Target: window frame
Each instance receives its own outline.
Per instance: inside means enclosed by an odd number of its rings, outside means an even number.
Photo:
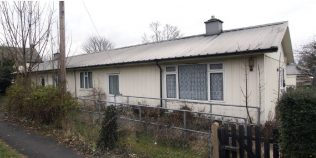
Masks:
[[[165,85],[164,83],[165,87],[164,85],[165,89],[165,97],[168,99],[178,99],[179,97],[179,93],[178,78],[178,65],[169,65],[165,66],[165,72],[164,79]],[[176,85],[175,89],[176,88],[175,90],[176,94],[175,98],[169,98],[167,92],[167,75],[175,75],[176,77]],[[167,67],[175,67],[175,71],[168,71],[167,73]]]
[[[170,65],[166,65],[164,70],[164,95],[166,99],[173,100],[171,99],[178,100],[197,101],[205,102],[206,101],[208,102],[223,103],[225,102],[225,64],[222,60],[221,62],[210,62],[202,63],[184,64]],[[178,70],[178,66],[181,65],[193,65],[196,64],[206,64],[207,66],[207,100],[200,100],[184,99],[180,99],[179,96],[179,85]],[[212,73],[222,73],[223,77],[223,100],[213,100],[211,99],[210,90],[210,74]],[[176,76],[176,98],[168,98],[167,96],[167,92],[166,75],[168,74],[175,74]],[[222,69],[210,69],[210,65],[213,64],[222,64]],[[167,72],[165,68],[170,66],[174,66],[176,69],[176,71],[174,72]]]
[[[224,63],[222,62],[215,62],[213,63],[209,63],[208,66],[208,100],[212,102],[224,102],[225,100],[225,81],[224,83],[225,79],[224,67]],[[223,94],[222,98],[224,99],[220,100],[212,100],[211,95],[211,88],[210,90],[211,82],[210,84],[211,74],[213,73],[222,73],[223,83]],[[213,64],[222,64],[222,69],[212,69],[209,67]]]
[[[108,94],[113,96],[118,95],[122,94],[120,92],[120,81],[119,83],[120,79],[120,75],[117,73],[111,73],[113,74],[109,74],[108,77]],[[118,78],[118,93],[116,94],[112,94],[110,91],[110,76],[117,76]]]
[[[84,90],[91,89],[94,87],[93,84],[93,75],[92,71],[81,71],[79,74],[79,85],[80,89]],[[83,87],[81,87],[81,81],[82,83],[81,78],[82,80],[81,76],[82,72],[83,74]],[[91,73],[91,81],[89,81],[89,73]],[[87,86],[86,83],[86,78],[87,80]]]
[[[179,81],[179,77],[178,80],[178,84],[177,82],[178,90],[178,95],[177,99],[181,100],[194,101],[206,102],[209,101],[209,96],[208,98],[209,93],[209,89],[210,88],[206,87],[206,100],[189,99],[181,99],[180,96],[180,90]],[[177,70],[179,69],[179,66],[192,65],[206,65],[206,79],[207,80],[209,79],[208,73],[208,69],[207,67],[210,65],[207,63],[194,63],[190,64],[178,64],[178,68]],[[209,81],[206,81],[206,85],[207,85],[208,87]],[[177,75],[179,75],[179,72],[177,71]]]
[[[164,77],[165,83],[164,88],[165,86],[165,95],[167,99],[178,99],[179,97],[179,91],[178,86],[179,88],[178,83],[179,85],[178,78],[178,65],[169,65],[165,66],[165,73]],[[167,88],[167,75],[175,75],[176,77],[176,88],[175,86],[176,90],[175,88],[176,94],[177,95],[173,98],[168,97]],[[167,71],[168,66],[169,67],[174,67],[175,69],[175,71]]]

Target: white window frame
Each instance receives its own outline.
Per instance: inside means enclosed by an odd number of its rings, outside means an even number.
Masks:
[[[92,71],[81,71],[79,74],[79,86],[81,90],[88,90],[93,88],[94,87],[93,84],[93,75]],[[91,84],[92,84],[90,87],[89,81],[89,77],[88,73],[91,72]],[[81,87],[81,73],[83,73],[83,87]],[[86,82],[85,81],[87,77],[88,81],[88,86],[86,86]]]
[[[225,102],[225,72],[225,66],[224,62],[209,62],[205,63],[193,63],[196,64],[206,64],[207,66],[207,100],[208,102],[223,103]],[[183,99],[179,99],[179,85],[178,70],[178,66],[181,65],[193,65],[191,64],[179,64],[175,65],[166,65],[164,68],[164,94],[165,98],[172,100],[172,99],[179,100],[196,101],[200,101],[204,102],[201,100]],[[213,73],[222,73],[223,75],[223,100],[211,100],[210,91],[210,74]],[[176,76],[176,98],[168,98],[167,95],[167,89],[166,78],[167,74],[175,74]],[[210,66],[212,64],[222,64],[222,69],[212,69],[211,71]],[[176,70],[173,72],[168,72],[166,71],[166,67],[171,67],[169,66],[174,66]]]
[[[225,72],[224,74],[225,64],[222,62],[213,62],[215,63],[210,63],[209,62],[208,67],[207,71],[208,70],[207,74],[208,78],[208,101],[215,102],[224,102],[225,100]],[[223,100],[212,100],[211,97],[210,90],[211,92],[210,87],[210,79],[211,73],[222,73],[223,77]],[[213,64],[220,64],[222,65],[222,69],[211,69],[210,66],[211,65]]]
[[[111,73],[107,75],[108,79],[107,82],[108,80],[108,87],[107,90],[108,88],[108,93],[110,96],[121,95],[120,88],[120,77],[119,73]],[[110,76],[118,76],[118,84],[119,88],[118,86],[118,92],[119,90],[118,94],[111,94],[110,91]]]
[[[164,83],[165,91],[165,97],[168,99],[177,99],[179,98],[179,94],[178,81],[178,65],[169,65],[165,66],[165,72],[164,79],[165,85]],[[176,97],[174,98],[168,98],[167,91],[167,75],[171,75],[169,74],[177,76],[176,77]],[[171,72],[167,72],[167,67],[175,67],[175,71]]]

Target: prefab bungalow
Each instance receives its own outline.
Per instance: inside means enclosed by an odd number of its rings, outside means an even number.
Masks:
[[[285,83],[286,65],[294,62],[289,30],[287,21],[228,30],[222,30],[222,20],[213,18],[205,22],[205,33],[181,38],[114,49],[104,52],[71,56],[67,58],[67,89],[76,97],[88,95],[97,90],[103,92],[109,101],[114,96],[123,102],[124,96],[142,97],[135,101],[139,103],[154,106],[164,106],[178,108],[182,106],[171,101],[194,101],[196,104],[187,104],[194,110],[236,116],[246,116],[245,109],[226,106],[212,106],[217,105],[244,105],[261,108],[259,112],[251,111],[251,117],[262,123],[273,118],[277,100],[286,87]],[[50,61],[39,64],[34,81],[48,86],[56,83],[56,76],[54,72],[56,61]],[[145,98],[159,98],[155,102]],[[198,103],[207,103],[208,105]]]

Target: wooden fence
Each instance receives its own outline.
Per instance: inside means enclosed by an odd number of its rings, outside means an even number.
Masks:
[[[260,127],[255,125],[250,125],[246,126],[244,125],[228,124],[224,124],[218,128],[219,148],[219,152],[220,158],[243,158],[247,157],[248,158],[279,158],[280,154],[279,153],[279,147],[277,141],[278,134],[278,130],[274,129],[269,133],[273,133],[269,135],[263,133]]]

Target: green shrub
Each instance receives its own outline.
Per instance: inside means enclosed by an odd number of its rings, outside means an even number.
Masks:
[[[51,124],[60,125],[61,121],[65,118],[66,114],[75,109],[78,105],[75,99],[71,95],[70,93],[66,93],[62,102],[60,92],[57,88],[50,86],[43,87],[41,86],[35,87],[37,86],[31,86],[27,88],[18,83],[13,85],[8,89],[7,94],[8,98],[7,109],[10,114],[15,114],[18,116],[26,117],[28,119],[44,124],[49,125]]]
[[[117,110],[114,106],[110,106],[106,108],[104,114],[104,118],[102,122],[102,125],[98,142],[97,143],[97,148],[104,152],[115,148],[117,144],[118,140],[118,126],[117,122],[118,114]]]
[[[10,60],[4,59],[5,60],[0,60],[0,93],[2,93],[6,91],[7,87],[9,87],[11,84],[11,82],[13,78],[12,72],[13,74],[13,68],[14,62]]]
[[[277,106],[277,117],[280,124],[280,134],[281,148],[283,153],[285,157],[295,158],[316,157],[316,97],[316,93],[315,89],[298,89],[296,90],[290,91],[283,95]]]

